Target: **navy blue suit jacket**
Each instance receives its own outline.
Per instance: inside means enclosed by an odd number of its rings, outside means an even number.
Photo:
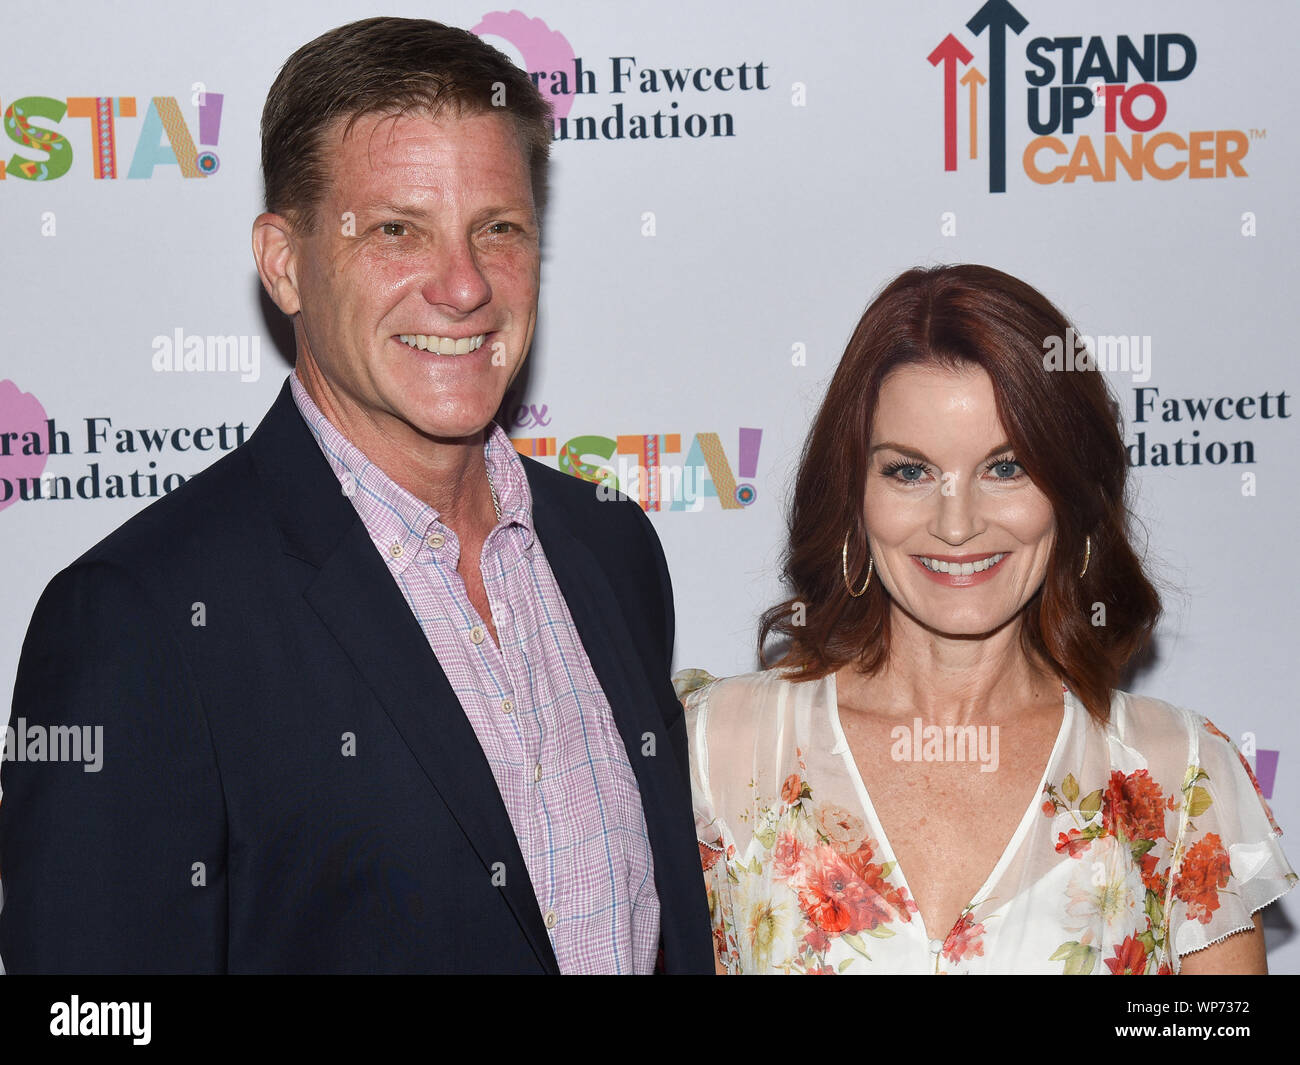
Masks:
[[[481,748],[426,639],[296,408],[287,385],[250,441],[129,521],[50,582],[36,609],[22,652],[11,715],[32,725],[103,725],[103,768],[90,774],[78,763],[5,762],[0,810],[0,954],[9,972],[557,972],[557,966],[510,821]],[[669,576],[654,529],[635,502],[598,500],[594,487],[525,458],[537,533],[613,713],[639,786],[653,856],[666,972],[713,972],[708,916],[691,813],[683,716],[668,679],[674,622]],[[355,755],[344,756],[345,733],[355,737]]]

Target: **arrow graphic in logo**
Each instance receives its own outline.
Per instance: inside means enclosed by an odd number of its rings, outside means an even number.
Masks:
[[[972,160],[977,158],[978,130],[978,90],[979,86],[987,83],[987,79],[978,68],[973,67],[960,78],[960,84],[969,85],[969,155]]]
[[[948,34],[927,58],[934,67],[943,64],[944,92],[944,171],[954,171],[957,167],[957,63],[964,65],[973,60],[973,54],[962,45],[952,34]]]
[[[994,193],[1006,192],[1006,31],[1009,27],[1018,36],[1029,23],[1008,0],[988,0],[967,23],[967,28],[978,36],[986,27],[989,31],[989,192]]]

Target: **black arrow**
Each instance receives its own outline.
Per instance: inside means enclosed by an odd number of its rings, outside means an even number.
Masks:
[[[987,27],[989,31],[989,192],[994,193],[1005,192],[1006,184],[1006,31],[1009,27],[1018,36],[1028,24],[1027,19],[1007,0],[988,0],[966,24],[968,29],[977,36]]]

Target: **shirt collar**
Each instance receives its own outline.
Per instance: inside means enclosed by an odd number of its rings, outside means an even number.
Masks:
[[[439,523],[439,511],[397,484],[377,465],[370,461],[320,410],[308,394],[294,371],[289,375],[292,397],[340,484],[341,492],[350,499],[370,536],[391,570],[401,572],[415,559],[424,540]],[[494,422],[489,425],[485,447],[485,463],[502,512],[497,528],[518,524],[526,531],[523,547],[530,547],[535,539],[531,510],[531,494],[522,462],[503,429]]]
[[[536,537],[533,524],[531,491],[521,458],[503,428],[495,422],[489,424],[485,449],[485,461],[491,482],[496,492],[501,512],[501,525],[517,524],[526,530],[525,547],[530,547]]]

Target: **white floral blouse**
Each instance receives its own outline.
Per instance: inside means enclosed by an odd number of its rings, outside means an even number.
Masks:
[[[731,973],[941,973],[1148,974],[1176,972],[1183,956],[1251,926],[1251,914],[1288,891],[1297,881],[1276,839],[1280,833],[1247,765],[1226,736],[1200,716],[1150,698],[1115,692],[1108,727],[1099,729],[1073,694],[1064,692],[1064,717],[1039,790],[994,869],[952,928],[930,937],[880,824],[840,726],[834,676],[798,684],[772,671],[718,680],[694,691],[685,699],[696,823],[718,958]]]

